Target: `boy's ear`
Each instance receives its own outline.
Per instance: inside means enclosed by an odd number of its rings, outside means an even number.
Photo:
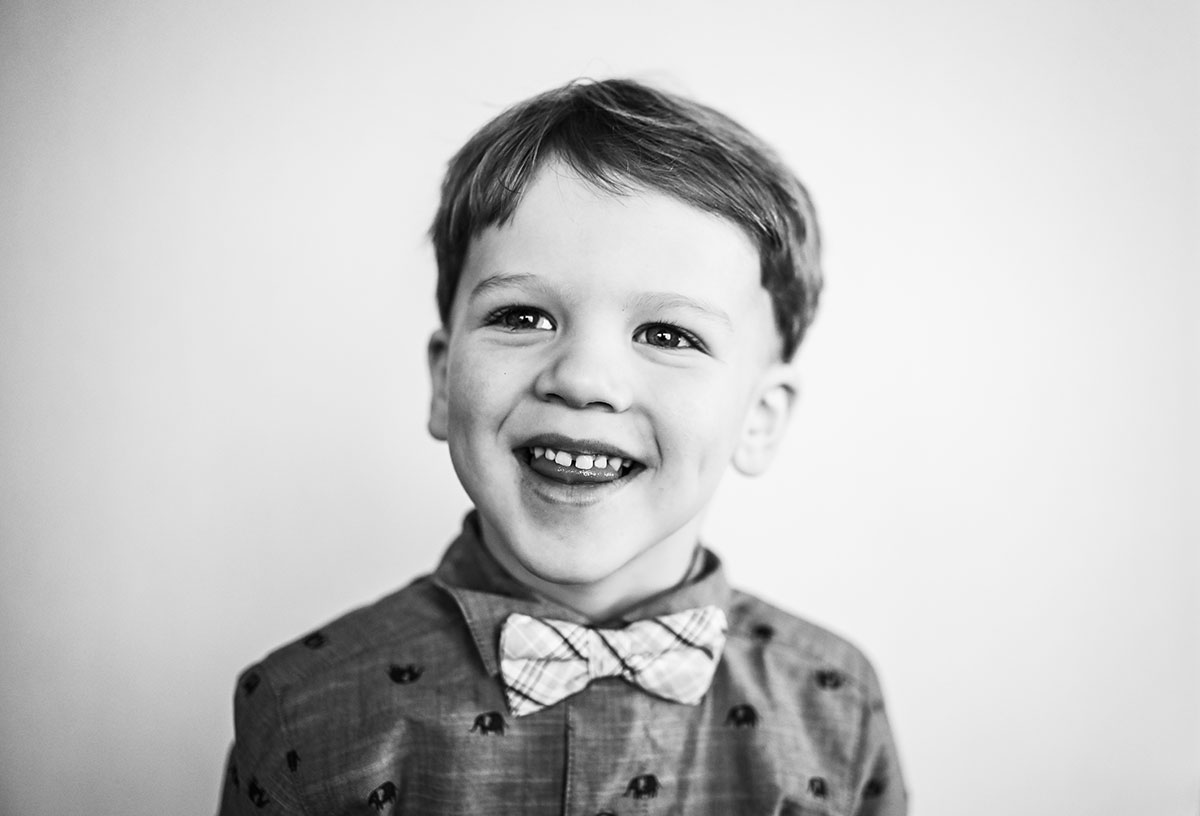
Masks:
[[[448,437],[448,378],[447,374],[449,335],[443,327],[431,334],[427,350],[431,384],[431,402],[428,429],[431,435],[437,440],[446,441]]]
[[[755,476],[764,472],[774,457],[784,437],[796,398],[797,388],[794,368],[788,363],[776,363],[765,373],[755,402],[749,409],[738,446],[734,452],[732,464],[741,473],[748,476]]]

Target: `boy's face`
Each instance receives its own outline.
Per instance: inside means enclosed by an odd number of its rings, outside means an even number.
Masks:
[[[448,327],[435,333],[429,348],[434,394],[429,428],[435,437],[448,441],[455,470],[478,511],[488,547],[511,569],[564,602],[602,595],[613,609],[673,586],[684,576],[697,541],[702,516],[728,463],[750,474],[762,470],[780,437],[790,408],[789,368],[781,362],[770,297],[760,285],[758,251],[737,225],[652,190],[619,197],[596,189],[561,164],[551,163],[537,172],[507,225],[487,228],[470,246]]]

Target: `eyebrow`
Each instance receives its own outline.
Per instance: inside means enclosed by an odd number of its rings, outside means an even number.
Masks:
[[[473,300],[486,293],[496,289],[527,286],[538,289],[545,289],[537,275],[526,273],[504,273],[500,272],[489,275],[476,284],[471,291],[468,299]]]
[[[680,309],[698,312],[707,317],[723,324],[728,328],[732,329],[733,323],[728,313],[714,304],[677,293],[669,292],[652,292],[639,294],[634,300],[632,305],[636,308],[652,311],[665,311],[675,309]]]

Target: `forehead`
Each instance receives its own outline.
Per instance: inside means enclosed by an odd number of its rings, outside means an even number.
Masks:
[[[760,260],[757,247],[738,225],[658,191],[638,188],[620,194],[602,190],[559,162],[542,167],[529,184],[508,223],[487,228],[471,243],[459,288],[460,296],[467,294],[484,278],[515,276],[541,278],[544,285],[561,285],[598,295],[653,289],[715,303],[732,314],[757,314],[764,306],[770,311],[770,300],[760,281]]]

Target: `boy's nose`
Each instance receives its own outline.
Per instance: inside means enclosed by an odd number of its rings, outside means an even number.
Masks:
[[[584,337],[564,338],[557,342],[550,358],[537,377],[535,387],[539,398],[550,401],[559,401],[573,408],[598,408],[620,413],[630,407],[632,400],[630,360],[612,344],[602,344]]]

